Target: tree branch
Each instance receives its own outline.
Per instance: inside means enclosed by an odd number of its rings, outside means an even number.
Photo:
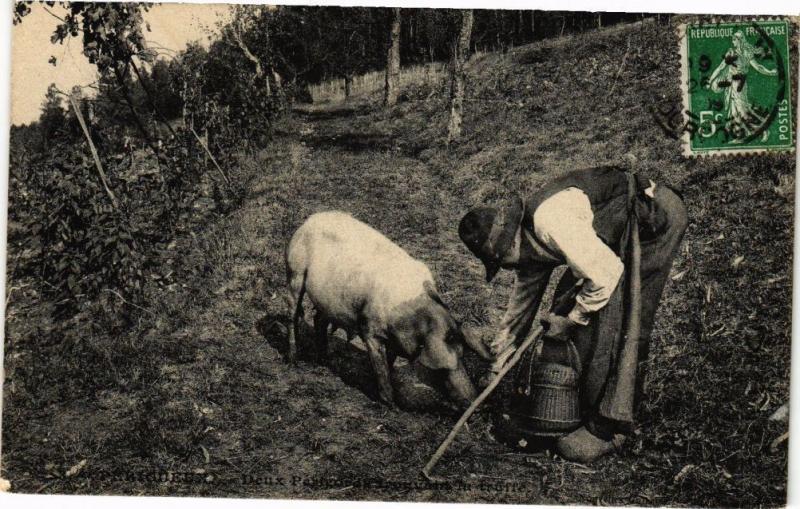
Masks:
[[[49,14],[53,17],[63,22],[66,22],[66,20],[52,12],[47,6],[43,5],[42,4],[42,8]]]
[[[112,203],[114,209],[119,210],[118,203],[116,197],[108,185],[107,179],[97,152],[79,106],[73,95],[69,95],[69,99],[89,146],[96,165],[102,184]]]
[[[177,134],[164,116],[156,106],[153,96],[154,95],[147,85],[135,63],[131,59],[131,65],[144,91],[153,110],[164,125],[166,125],[172,136],[177,137]]]
[[[125,76],[127,73],[128,64],[124,64],[125,68],[124,73],[119,69],[119,65],[114,65],[113,70],[114,74],[119,84],[125,100],[131,113],[137,127],[143,136],[146,142],[158,159],[160,154],[157,145],[153,142],[152,138],[144,125],[135,108],[133,99],[125,82]]]

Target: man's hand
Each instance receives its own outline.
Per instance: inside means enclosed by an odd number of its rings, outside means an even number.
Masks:
[[[507,349],[513,344],[513,337],[508,329],[503,329],[496,334],[487,345],[489,351],[496,357]]]
[[[579,324],[566,317],[550,313],[546,318],[542,319],[542,323],[545,329],[544,335],[547,337],[564,341],[571,339],[572,333]]]

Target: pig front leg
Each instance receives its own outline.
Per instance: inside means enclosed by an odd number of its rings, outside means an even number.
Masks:
[[[378,379],[379,396],[389,407],[394,408],[395,406],[393,395],[393,389],[391,383],[386,349],[384,341],[369,332],[366,336],[365,341],[372,366]]]

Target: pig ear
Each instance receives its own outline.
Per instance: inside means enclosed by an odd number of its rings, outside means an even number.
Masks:
[[[423,282],[423,286],[428,296],[433,300],[449,311],[449,307],[443,301],[436,290],[432,283],[428,281]]]

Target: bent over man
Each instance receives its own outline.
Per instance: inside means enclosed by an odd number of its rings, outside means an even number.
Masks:
[[[613,167],[602,167],[570,172],[550,182],[524,202],[517,198],[502,208],[480,207],[468,211],[459,225],[459,236],[466,245],[485,265],[487,282],[502,268],[515,271],[516,278],[511,296],[497,334],[488,345],[495,358],[491,371],[498,372],[530,330],[553,269],[566,264],[569,268],[558,284],[557,296],[575,286],[577,293],[564,309],[555,309],[544,319],[547,338],[572,339],[580,357],[581,370],[580,395],[583,426],[558,440],[557,449],[562,456],[573,461],[589,462],[619,446],[632,425],[633,407],[619,411],[618,396],[624,392],[640,394],[642,375],[619,376],[616,361],[625,338],[623,328],[625,313],[623,246],[628,240],[631,215],[636,214],[641,250],[641,331],[639,347],[639,362],[645,361],[656,310],[672,264],[687,225],[687,213],[681,198],[672,189]],[[557,355],[545,342],[541,360]],[[636,387],[630,387],[630,380],[636,380]]]

